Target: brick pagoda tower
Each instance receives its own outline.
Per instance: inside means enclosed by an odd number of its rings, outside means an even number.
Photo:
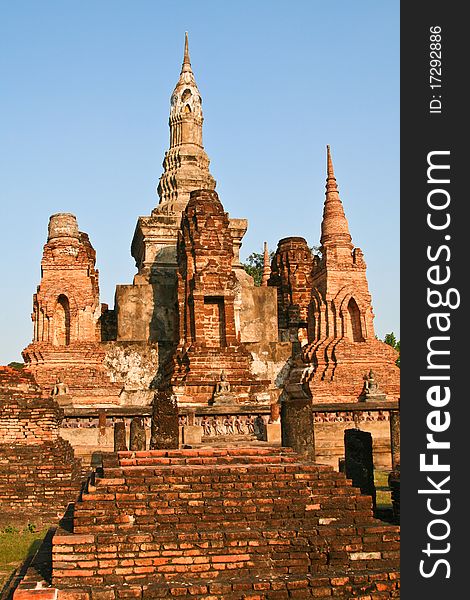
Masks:
[[[290,238],[281,241],[273,261],[274,269],[269,283],[278,287],[280,333],[285,330],[293,341],[296,328],[299,344],[283,397],[283,442],[301,451],[316,455],[318,461],[336,465],[343,454],[343,433],[346,428],[358,427],[370,432],[374,438],[374,454],[376,462],[386,467],[390,465],[390,413],[398,409],[400,382],[396,351],[375,337],[371,299],[366,274],[366,266],[361,249],[353,246],[348,224],[338,190],[330,150],[327,146],[327,172],[326,195],[321,226],[320,255],[307,254],[307,243],[301,238]],[[375,394],[365,393],[371,370],[374,378]],[[303,338],[307,324],[307,340]]]
[[[233,404],[232,411],[241,404],[257,402],[257,411],[270,409],[270,396],[266,389],[270,381],[260,381],[250,372],[251,356],[237,334],[235,324],[235,304],[237,280],[232,268],[233,252],[233,241],[230,231],[230,223],[216,192],[212,190],[197,190],[190,193],[190,198],[182,217],[178,246],[178,277],[179,339],[177,352],[172,361],[171,384],[181,412],[185,407],[206,408],[213,403],[217,405],[214,395],[222,372],[230,392],[225,395],[224,404]]]
[[[203,123],[202,100],[191,65],[188,46],[188,37],[186,32],[183,62],[179,78],[171,97],[169,122],[170,134],[170,144],[163,161],[163,171],[157,189],[159,204],[152,211],[150,216],[142,216],[138,219],[131,247],[131,254],[135,260],[138,271],[134,278],[133,285],[118,285],[116,291],[117,339],[121,341],[149,341],[168,342],[173,339],[177,325],[177,316],[174,310],[177,266],[176,251],[179,228],[182,214],[189,200],[191,191],[201,189],[212,191],[216,188],[216,182],[209,169],[210,161],[203,145]],[[234,253],[232,263],[239,271],[243,271],[239,261],[239,249],[248,224],[246,219],[230,219],[230,228]]]
[[[41,265],[41,281],[33,298],[33,341],[23,352],[25,364],[47,396],[59,379],[66,385],[70,394],[78,402],[110,401],[112,396],[116,397],[120,386],[112,385],[103,370],[104,352],[101,345],[101,316],[107,309],[107,305],[102,305],[99,300],[99,274],[95,266],[96,254],[87,234],[79,231],[76,217],[69,213],[58,213],[50,217],[47,242],[44,247]]]
[[[308,319],[308,335],[309,343],[305,350],[305,357],[314,367],[308,384],[315,402],[358,401],[364,386],[364,377],[372,367],[383,391],[389,399],[397,399],[399,395],[399,370],[395,363],[397,355],[391,347],[376,339],[373,322],[373,312],[366,274],[366,266],[361,248],[354,248],[347,221],[339,194],[329,146],[327,149],[327,180],[320,241],[321,258],[314,257],[312,276],[312,293]]]

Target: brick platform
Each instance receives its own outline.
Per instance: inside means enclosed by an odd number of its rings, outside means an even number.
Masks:
[[[53,538],[52,559],[52,584],[34,580],[34,567],[15,593],[15,600],[34,599],[47,592],[62,600],[81,600],[186,596],[201,599],[266,599],[323,597],[377,599],[398,597],[399,529],[373,519],[370,497],[364,496],[341,474],[328,467],[303,460],[288,448],[247,448],[127,452],[105,455],[103,473],[96,477],[75,507],[72,532],[59,528]]]

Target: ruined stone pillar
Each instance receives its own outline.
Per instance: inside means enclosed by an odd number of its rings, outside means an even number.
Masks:
[[[98,414],[99,435],[100,437],[105,436],[106,432],[106,413],[102,410],[100,410]]]
[[[114,424],[114,452],[124,451],[128,451],[126,440],[126,436],[125,421],[119,421]]]
[[[400,412],[392,410],[390,413],[390,434],[391,450],[392,470],[396,470],[400,463]]]
[[[393,509],[393,513],[395,522],[399,523],[400,519],[400,465],[389,474],[388,480],[388,484],[391,490],[391,497]]]
[[[129,445],[131,450],[142,451],[146,450],[146,434],[144,425],[142,417],[134,417],[131,422],[130,429],[130,441]]]
[[[292,447],[295,451],[308,457],[312,460],[315,460],[315,448],[314,425],[312,406],[311,398],[286,398],[281,405],[281,422],[282,444],[284,446]]]
[[[163,390],[156,393],[154,398],[151,431],[150,449],[173,449],[178,448],[179,442],[179,432],[178,411],[176,403],[176,398],[172,395],[170,390]]]
[[[372,496],[374,510],[376,505],[376,493],[374,481],[374,472],[372,442],[372,435],[368,432],[363,431],[356,429],[346,429],[344,433],[345,457],[345,466],[347,478],[351,479],[354,486],[360,488],[362,493],[368,495]]]

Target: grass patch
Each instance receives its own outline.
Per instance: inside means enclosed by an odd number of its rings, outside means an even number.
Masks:
[[[18,568],[24,561],[35,553],[39,547],[42,540],[48,530],[34,531],[34,527],[26,528],[20,531],[12,527],[7,527],[0,532],[0,591],[16,568]]]

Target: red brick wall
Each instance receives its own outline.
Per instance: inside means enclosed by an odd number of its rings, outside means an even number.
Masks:
[[[225,336],[225,319],[223,298],[204,298],[204,343],[209,347],[221,347],[226,345]]]
[[[13,398],[0,393],[0,444],[11,444],[36,445],[46,442],[55,442],[59,436],[59,427],[64,414],[61,408],[51,399],[25,399]]]
[[[59,436],[59,427],[63,417],[63,410],[50,398],[45,399],[33,397],[32,380],[31,375],[21,372],[10,372],[2,367],[0,376],[0,525],[11,524],[16,526],[23,523],[44,524],[56,523],[63,514],[68,504],[77,498],[81,484],[81,460],[75,459],[72,447]],[[21,392],[26,397],[20,397]]]

